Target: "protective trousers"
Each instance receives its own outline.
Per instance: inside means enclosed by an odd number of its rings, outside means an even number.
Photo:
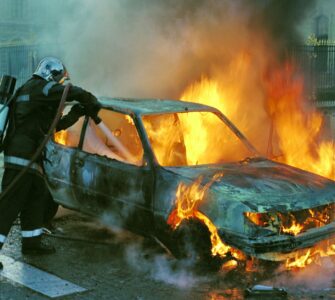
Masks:
[[[32,240],[42,234],[42,229],[45,206],[45,199],[48,190],[44,179],[41,175],[28,171],[23,176],[13,188],[2,198],[0,198],[0,249],[1,249],[13,223],[20,212],[20,218],[23,242]],[[4,168],[5,169],[2,181],[2,191],[4,191],[21,171],[21,169]]]

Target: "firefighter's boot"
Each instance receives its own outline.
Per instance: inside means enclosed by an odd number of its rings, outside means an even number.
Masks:
[[[35,236],[37,237],[23,238],[22,239],[22,253],[26,255],[46,255],[55,253],[56,251],[54,247],[50,245],[43,243],[41,239],[41,236]]]

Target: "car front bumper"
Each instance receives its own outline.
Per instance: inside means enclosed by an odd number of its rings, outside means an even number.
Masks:
[[[312,247],[322,241],[329,240],[335,241],[335,221],[329,224],[318,228],[314,228],[295,236],[291,235],[279,235],[252,237],[248,237],[244,235],[237,234],[224,229],[219,229],[219,234],[223,241],[228,244],[239,249],[249,255],[268,260],[278,261],[283,260],[293,255],[298,250]]]

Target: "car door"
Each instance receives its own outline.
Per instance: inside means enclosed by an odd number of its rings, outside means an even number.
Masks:
[[[102,121],[99,125],[87,119],[85,124],[81,150],[76,152],[73,163],[75,167],[71,173],[73,185],[83,187],[76,190],[76,198],[80,199],[81,209],[87,213],[99,216],[104,223],[146,232],[152,227],[152,202],[153,174],[146,161],[142,144],[134,122],[130,115],[115,112],[103,108],[99,114]],[[121,148],[115,145],[121,143]]]
[[[78,194],[77,190],[81,188],[81,186],[76,186],[72,181],[72,176],[75,166],[73,165],[75,157],[80,145],[80,139],[85,117],[81,117],[74,125],[64,130],[55,133],[52,140],[48,142],[46,149],[44,165],[46,176],[50,191],[55,202],[59,203],[66,207],[78,210],[80,210],[80,199],[77,199],[76,195]],[[69,111],[69,107],[65,107],[65,113]]]

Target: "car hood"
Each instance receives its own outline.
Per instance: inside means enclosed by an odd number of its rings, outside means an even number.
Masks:
[[[315,207],[334,202],[335,198],[335,182],[315,174],[311,173],[283,164],[272,161],[262,158],[255,158],[240,162],[223,164],[188,167],[169,167],[165,169],[178,175],[181,177],[181,181],[190,182],[201,176],[203,177],[203,183],[210,181],[216,173],[223,173],[223,177],[213,183],[210,189],[210,198],[214,198],[218,202],[214,206],[212,202],[205,210],[213,210],[218,204],[222,208],[233,205],[238,207],[244,206],[243,211],[268,212],[273,211],[280,212],[295,211]]]

